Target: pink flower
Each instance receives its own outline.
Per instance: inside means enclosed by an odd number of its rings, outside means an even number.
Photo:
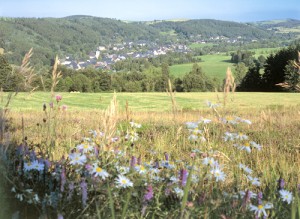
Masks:
[[[68,109],[67,105],[62,105],[62,111],[67,111],[67,107]]]
[[[57,102],[60,102],[62,100],[62,96],[60,95],[56,95],[56,97],[55,97]]]
[[[49,105],[52,110],[54,106],[53,102],[50,102]]]

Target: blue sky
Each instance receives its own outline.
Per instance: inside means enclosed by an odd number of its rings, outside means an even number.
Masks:
[[[245,22],[246,21],[257,21],[275,19],[291,18],[300,20],[300,7],[299,0],[209,0],[118,0],[50,0],[0,0],[0,16],[11,17],[63,17],[71,15],[90,15],[100,17],[116,18],[116,19],[137,21],[171,19],[202,19],[206,18],[215,19],[237,21]]]

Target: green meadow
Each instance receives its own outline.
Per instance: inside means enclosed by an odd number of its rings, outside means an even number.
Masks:
[[[251,109],[256,109],[292,106],[300,106],[300,96],[296,93],[259,93],[241,92],[229,95],[227,99],[229,107],[248,110]],[[172,108],[171,99],[167,93],[116,93],[119,106],[121,111],[125,110],[126,101],[131,110],[136,111],[149,111],[162,112],[170,111]],[[110,102],[113,96],[113,93],[59,93],[62,97],[62,102],[59,104],[66,104],[69,111],[77,110],[82,111],[89,110],[106,109]],[[205,105],[205,101],[218,102],[222,102],[223,98],[223,93],[210,92],[204,93],[206,92],[197,93],[176,93],[175,98],[179,109],[186,110],[195,110],[207,108]],[[19,93],[18,95],[14,96],[9,107],[15,111],[42,111],[44,103],[48,104],[51,100],[50,93],[44,92],[37,92],[29,96],[25,93]]]
[[[214,55],[205,55],[200,57],[202,61],[198,63],[203,70],[205,74],[211,77],[215,77],[219,79],[219,80],[223,80],[225,78],[226,72],[227,67],[232,67],[234,63],[230,63],[230,61],[231,57],[223,54],[216,54]],[[182,77],[192,69],[193,63],[189,63],[187,64],[182,64],[170,66],[170,71],[173,76],[182,78]]]

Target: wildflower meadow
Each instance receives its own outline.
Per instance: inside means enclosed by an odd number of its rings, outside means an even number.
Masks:
[[[220,102],[203,101],[206,110],[185,113],[177,111],[175,106],[176,98],[172,97],[173,111],[155,120],[161,114],[134,114],[128,107],[120,114],[116,93],[105,111],[85,114],[82,120],[64,104],[64,95],[52,95],[51,102],[41,106],[41,113],[34,116],[21,113],[17,116],[7,108],[1,111],[2,136],[1,151],[1,168],[7,195],[14,200],[11,213],[22,218],[206,218],[289,218],[293,219],[300,218],[300,157],[299,150],[300,112],[298,107],[288,107],[257,112],[242,112]]]

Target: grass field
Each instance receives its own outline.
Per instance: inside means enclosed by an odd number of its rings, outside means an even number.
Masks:
[[[129,218],[218,218],[225,217],[247,219],[254,218],[255,214],[250,206],[257,206],[257,200],[253,199],[243,204],[245,200],[237,195],[239,191],[250,190],[256,194],[262,191],[264,203],[269,202],[275,207],[266,211],[270,218],[290,218],[296,211],[300,217],[300,202],[297,197],[297,186],[300,182],[299,163],[300,141],[299,137],[300,111],[300,101],[299,94],[291,93],[241,93],[229,94],[226,107],[217,108],[219,114],[205,106],[205,101],[219,102],[218,96],[222,100],[222,93],[176,93],[176,100],[180,111],[172,115],[172,106],[170,98],[166,93],[117,93],[117,99],[121,113],[115,113],[111,109],[107,115],[101,110],[109,107],[113,93],[61,93],[62,99],[59,104],[55,103],[53,110],[49,110],[50,93],[37,92],[30,96],[26,93],[20,93],[12,99],[7,112],[7,120],[5,137],[12,141],[8,151],[12,164],[22,156],[11,158],[22,140],[26,139],[31,149],[51,155],[53,168],[49,169],[50,176],[56,176],[57,167],[64,164],[67,171],[66,186],[75,182],[78,191],[71,203],[66,199],[62,199],[59,207],[48,206],[51,218],[56,218],[58,212],[69,218]],[[4,166],[0,172],[9,177],[16,187],[18,193],[10,192],[11,186],[7,189],[13,203],[6,201],[7,205],[12,206],[12,213],[18,210],[29,218],[36,218],[40,215],[41,203],[30,205],[26,202],[27,198],[21,202],[14,198],[18,194],[26,193],[25,189],[33,188],[32,193],[42,197],[51,191],[51,180],[41,183],[39,176],[20,182],[20,176]],[[76,150],[80,152],[78,148],[84,137],[91,137],[89,133],[91,129],[100,134],[92,139],[101,150],[97,156],[87,151],[87,166],[69,164]],[[94,183],[92,175],[82,176],[80,170],[96,164],[109,173],[109,177]],[[116,185],[119,175],[118,165],[126,167],[130,164],[132,169],[126,176],[132,182],[131,186],[121,188]],[[293,204],[288,204],[280,198],[277,187],[279,177],[285,180],[285,189],[292,192],[295,197]],[[148,188],[145,184],[152,185],[153,192],[145,210],[143,198]],[[262,146],[261,151],[253,146],[250,152],[245,150],[246,146],[235,146],[234,143],[247,145],[251,140]],[[249,120],[252,124],[232,124],[228,122],[236,116]],[[246,135],[248,139],[239,139],[224,141],[224,135],[229,132],[238,137]],[[240,169],[240,164],[244,164],[252,170],[251,175],[246,175],[245,171]],[[170,155],[171,168],[161,166],[166,162],[166,154]],[[189,138],[195,133],[206,141],[194,141]],[[206,158],[215,160],[214,166],[207,166],[204,162]],[[143,124],[140,129],[129,125],[129,121]],[[67,197],[69,190],[58,189],[62,197]],[[157,162],[161,165],[158,173],[151,173]],[[185,122],[192,122],[198,126],[189,130]],[[142,161],[139,167],[134,165],[133,158],[138,158]],[[199,121],[201,117],[212,119],[210,124]],[[29,210],[33,205],[36,207],[33,213],[38,216],[30,216]],[[63,111],[56,106],[68,105],[68,111]],[[128,101],[130,113],[125,113],[125,101]],[[183,172],[195,177],[183,180]],[[138,173],[137,167],[145,168],[146,174]],[[138,136],[137,140],[129,140],[127,136]],[[260,181],[259,185],[250,179],[251,176]],[[117,142],[112,142],[108,136],[118,138]],[[24,156],[24,161],[27,165],[30,155]],[[106,133],[107,138],[101,138],[100,131]],[[219,181],[217,173],[226,174]],[[43,103],[47,103],[47,111],[43,112]],[[88,196],[84,195],[84,184],[87,188]],[[36,176],[35,170],[26,174]],[[99,210],[94,202],[102,204]],[[152,174],[158,174],[159,178],[152,178]],[[67,160],[59,160],[63,154]],[[219,172],[214,173],[212,168],[216,168]],[[225,124],[220,118],[227,118]],[[4,217],[11,218],[11,213]],[[82,200],[87,197],[86,204]],[[144,216],[142,208],[148,216]],[[179,182],[173,182],[174,178]],[[21,207],[13,207],[17,204]]]
[[[294,106],[300,106],[300,96],[296,93],[254,93],[240,92],[230,96],[228,105],[232,108],[245,109],[245,110],[254,109]],[[120,110],[124,112],[126,100],[131,110],[136,111],[150,111],[165,112],[170,111],[172,107],[170,97],[165,93],[117,93],[117,99],[119,103]],[[105,109],[109,104],[114,93],[59,93],[63,96],[62,104],[68,105],[68,110],[72,111],[77,110],[90,110]],[[222,101],[223,93],[207,92],[208,93],[203,92],[201,93],[176,93],[175,97],[179,108],[186,110],[197,110],[206,108],[205,104],[206,100],[214,102]],[[15,111],[42,111],[43,103],[50,103],[50,93],[41,92],[37,92],[29,96],[25,93],[20,93],[14,97],[10,105],[11,108]]]
[[[211,77],[215,77],[219,79],[219,80],[223,80],[225,78],[226,72],[227,67],[232,67],[233,65],[230,61],[231,56],[227,56],[223,54],[216,54],[214,55],[208,55],[200,56],[201,60],[203,61],[198,63],[201,67],[206,75],[207,75]],[[179,77],[181,78],[192,69],[193,63],[189,63],[187,64],[174,65],[170,67],[171,76],[172,75],[176,76],[174,77]]]

